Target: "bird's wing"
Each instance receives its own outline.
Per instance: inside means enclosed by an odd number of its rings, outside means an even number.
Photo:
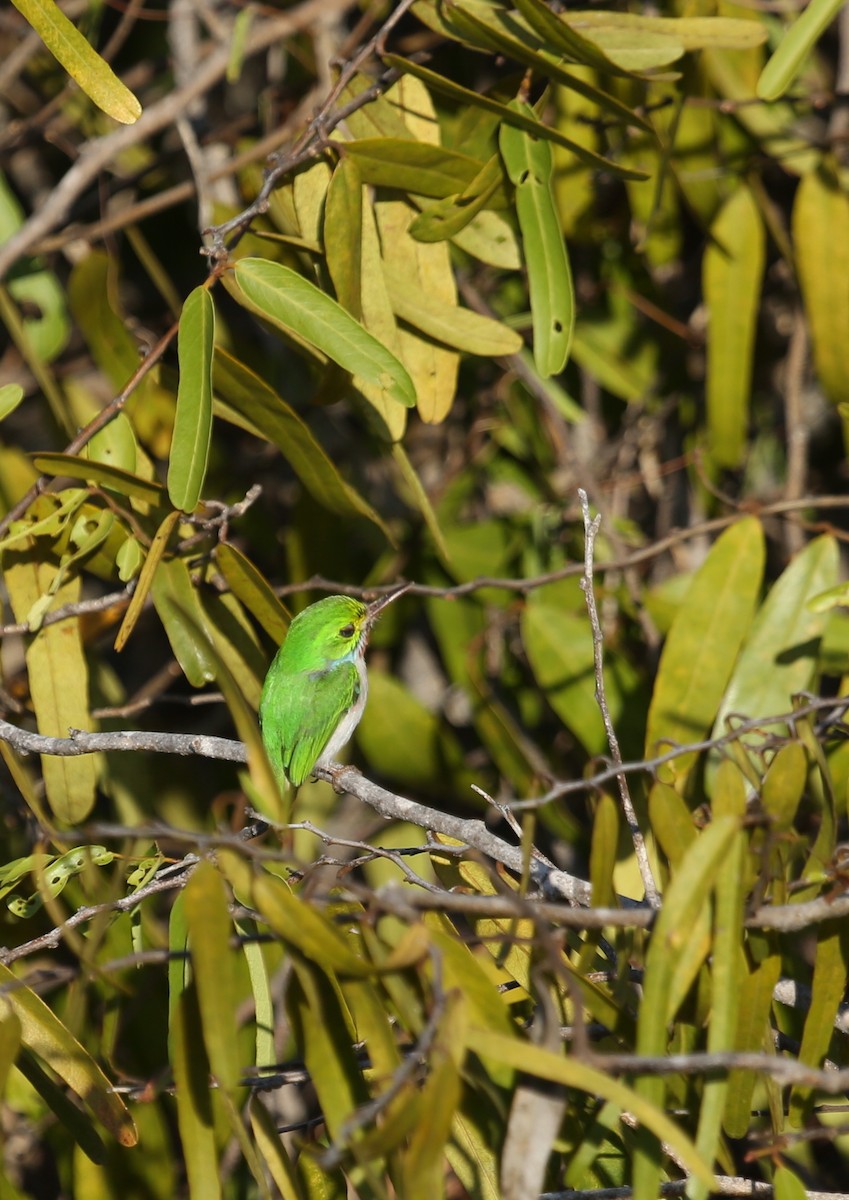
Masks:
[[[308,672],[282,679],[263,696],[261,715],[263,738],[272,763],[278,771],[281,766],[292,786],[299,787],[309,776],[312,769],[348,708],[356,701],[359,689],[359,677],[354,663],[346,662],[320,673]]]

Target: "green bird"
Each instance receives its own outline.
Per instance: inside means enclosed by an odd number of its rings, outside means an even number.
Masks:
[[[297,789],[308,778],[316,766],[327,766],[351,737],[362,716],[366,704],[368,687],[365,653],[371,628],[383,609],[408,589],[408,583],[370,604],[342,595],[331,595],[307,607],[294,618],[266,676],[260,700],[259,717],[263,742],[282,791],[287,782]]]

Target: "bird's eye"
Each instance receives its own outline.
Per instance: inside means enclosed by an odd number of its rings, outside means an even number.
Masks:
[[[352,624],[347,624],[339,630],[339,636],[347,639],[352,637],[355,632],[355,626]]]

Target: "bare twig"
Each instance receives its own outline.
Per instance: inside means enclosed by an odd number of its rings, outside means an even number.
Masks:
[[[603,637],[594,594],[593,574],[595,538],[601,521],[600,514],[591,519],[587,494],[582,488],[579,493],[584,524],[585,540],[584,573],[581,582],[592,630],[595,677],[595,697],[601,712],[614,764],[621,767],[622,758],[616,733],[607,704],[603,672]],[[620,771],[615,774],[622,806],[630,831],[647,901],[655,911],[660,905],[660,899],[652,873],[644,838],[640,830],[625,774]]]

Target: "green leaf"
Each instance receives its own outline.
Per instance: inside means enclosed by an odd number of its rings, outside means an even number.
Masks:
[[[24,396],[24,390],[21,385],[14,383],[10,383],[0,386],[0,421],[8,416],[17,408]]]
[[[719,466],[734,468],[741,464],[746,446],[756,329],[765,259],[765,233],[757,204],[748,188],[742,185],[729,198],[711,226],[711,239],[705,252],[703,266],[703,289],[708,310],[709,328],[707,360],[707,407],[711,454]]]
[[[372,521],[391,540],[390,532],[380,516],[343,477],[303,420],[271,387],[267,382],[219,346],[216,350],[214,366],[214,380],[216,391],[232,412],[222,411],[222,415],[233,421],[236,413],[248,428],[277,446],[312,497],[325,508],[343,517],[359,516]]]
[[[120,80],[52,0],[12,0],[16,7],[39,35],[48,49],[80,87],[101,110],[123,124],[133,124],[141,116],[142,108],[136,97]]]
[[[413,383],[403,365],[336,302],[290,268],[263,259],[245,258],[236,263],[235,272],[238,285],[246,297],[266,318],[286,331],[292,331],[320,349],[346,370],[385,392],[389,398],[407,407],[414,406],[416,399]]]
[[[171,1056],[176,1092],[177,1122],[188,1179],[190,1200],[217,1200],[222,1194],[212,1106],[212,1096],[208,1076],[209,1068],[201,1030],[201,1021],[195,984],[189,984],[178,996],[172,1012],[170,1032],[173,1047]]]
[[[784,94],[800,73],[805,62],[821,35],[836,17],[844,5],[845,0],[811,0],[785,32],[777,48],[762,70],[756,89],[759,99],[773,102]]]
[[[541,41],[541,45],[559,51],[577,63],[596,67],[602,70],[609,70],[616,65],[590,40],[575,32],[568,20],[568,13],[553,13],[542,0],[516,0],[515,7]]]
[[[575,320],[574,294],[568,257],[557,214],[552,185],[553,161],[549,145],[507,125],[501,125],[499,145],[509,175],[516,188],[516,207],[522,234],[525,261],[527,266],[534,334],[534,357],[540,374],[545,377],[559,373],[565,365],[571,344]],[[532,112],[527,105],[520,106],[515,102],[518,111]]]
[[[849,943],[846,936],[845,922],[836,920],[818,925],[810,1005],[806,1015],[803,1035],[798,1057],[800,1062],[820,1069],[828,1051],[836,1017],[845,993],[849,955]],[[789,1103],[789,1117],[791,1125],[800,1128],[809,1117],[815,1091],[812,1087],[796,1085],[791,1091]]]
[[[28,987],[5,965],[0,964],[0,982],[6,1003],[20,1020],[21,1039],[24,1045],[49,1066],[80,1098],[99,1121],[125,1147],[136,1145],[137,1135],[134,1123],[123,1101],[115,1091],[111,1082],[81,1044],[38,995]]]
[[[838,566],[837,545],[831,537],[823,536],[813,541],[793,559],[774,585],[754,621],[751,631],[737,664],[714,725],[713,737],[727,732],[725,716],[732,713],[752,717],[764,717],[790,710],[793,695],[810,686],[816,669],[817,645],[825,627],[827,615],[809,612],[808,599],[836,582]]]
[[[720,1053],[734,1050],[744,950],[743,943],[743,906],[744,902],[746,838],[739,830],[717,875],[714,917],[714,933],[711,952],[711,1007],[707,1041],[707,1053]],[[696,1149],[706,1162],[711,1163],[718,1157],[723,1117],[729,1084],[727,1075],[705,1079],[699,1113]],[[687,1189],[688,1200],[706,1200],[710,1190],[694,1182]]]
[[[681,954],[691,944],[697,920],[705,915],[714,881],[739,830],[739,822],[736,817],[726,816],[714,820],[690,846],[681,860],[665,893],[663,905],[652,933],[645,964],[642,999],[638,1016],[637,1054],[651,1056],[664,1056],[668,1049],[668,1027],[681,996],[672,992]],[[661,1160],[657,1148],[644,1141],[638,1145],[634,1160],[634,1195],[657,1196],[661,1170]],[[667,1087],[666,1078],[648,1075],[637,1079],[636,1090],[642,1099],[658,1109],[663,1109]],[[713,1181],[702,1173],[701,1181],[709,1187]],[[708,942],[702,951],[706,955],[709,948]]]
[[[190,513],[196,508],[204,485],[208,463],[212,429],[212,367],[215,333],[215,311],[211,294],[201,285],[193,290],[185,302],[181,316],[178,336],[179,380],[176,412],[167,479],[168,494],[174,507]]]
[[[236,1091],[243,1071],[236,1034],[238,1027],[237,1010],[240,998],[236,986],[235,952],[229,944],[234,932],[228,905],[228,899],[219,871],[208,861],[202,861],[193,871],[185,890],[185,913],[189,937],[189,947],[205,1045],[210,1067],[220,1086],[230,1091]]]
[[[355,159],[343,155],[333,173],[328,187],[324,209],[323,236],[327,267],[339,302],[351,315],[359,320],[362,316],[362,254],[363,186]]]
[[[799,185],[793,206],[792,227],[798,273],[813,344],[813,357],[819,382],[830,400],[838,404],[849,403],[849,361],[846,354],[846,330],[849,324],[849,200],[832,169],[824,165],[805,175]]]
[[[159,504],[164,499],[164,487],[155,481],[144,479],[123,469],[84,457],[57,453],[41,453],[33,456],[33,463],[38,471],[49,475],[78,479],[97,484],[123,495],[152,504]]]
[[[545,589],[539,589],[530,596],[521,618],[522,640],[538,685],[557,714],[591,754],[600,753],[605,745],[604,725],[594,697],[595,687],[591,630],[586,617],[567,611],[558,603],[549,601]],[[608,702],[612,704],[612,712],[619,712],[612,689],[608,694]]]
[[[216,551],[216,560],[224,577],[232,591],[259,622],[278,646],[284,639],[289,623],[289,618],[285,608],[275,594],[271,586],[255,565],[231,543],[221,542]]]
[[[671,627],[660,660],[649,711],[645,750],[649,756],[669,748],[669,744],[693,742],[702,739],[711,728],[740,650],[752,622],[760,592],[765,558],[765,545],[761,523],[749,516],[726,530],[716,542],[691,584]],[[690,755],[674,760],[670,767],[677,774],[687,774],[695,758]]]
[[[426,205],[421,213],[412,220],[409,227],[410,235],[419,241],[430,242],[455,238],[469,229],[470,225],[484,210],[502,181],[502,165],[499,155],[493,155],[481,168],[478,174],[461,192]],[[487,217],[493,218],[497,215],[490,212]]]
[[[152,580],[151,596],[174,654],[188,681],[194,687],[202,687],[215,677],[203,644],[197,640],[195,625],[188,625],[184,618],[186,613],[190,613],[197,626],[204,630],[207,643],[211,638],[206,626],[203,612],[188,567],[182,559],[173,558],[160,561]]]
[[[342,1133],[345,1123],[359,1106],[367,1102],[368,1096],[349,1030],[349,1023],[333,979],[314,962],[294,953],[292,961],[293,975],[287,985],[287,1001],[292,1029],[317,1095],[331,1138],[336,1139]]]
[[[644,179],[645,175],[641,171],[625,168],[565,136],[558,130],[539,121],[531,109],[519,109],[514,105],[505,104],[479,92],[464,87],[418,64],[392,54],[385,54],[384,58],[386,62],[420,79],[433,90],[445,95],[463,105],[473,105],[498,116],[501,122],[529,134],[532,138],[546,140],[571,152],[588,166],[614,173],[621,178]],[[433,194],[411,185],[409,190],[427,195]],[[357,142],[346,146],[356,152]],[[622,106],[626,115],[630,116],[627,109]]]

